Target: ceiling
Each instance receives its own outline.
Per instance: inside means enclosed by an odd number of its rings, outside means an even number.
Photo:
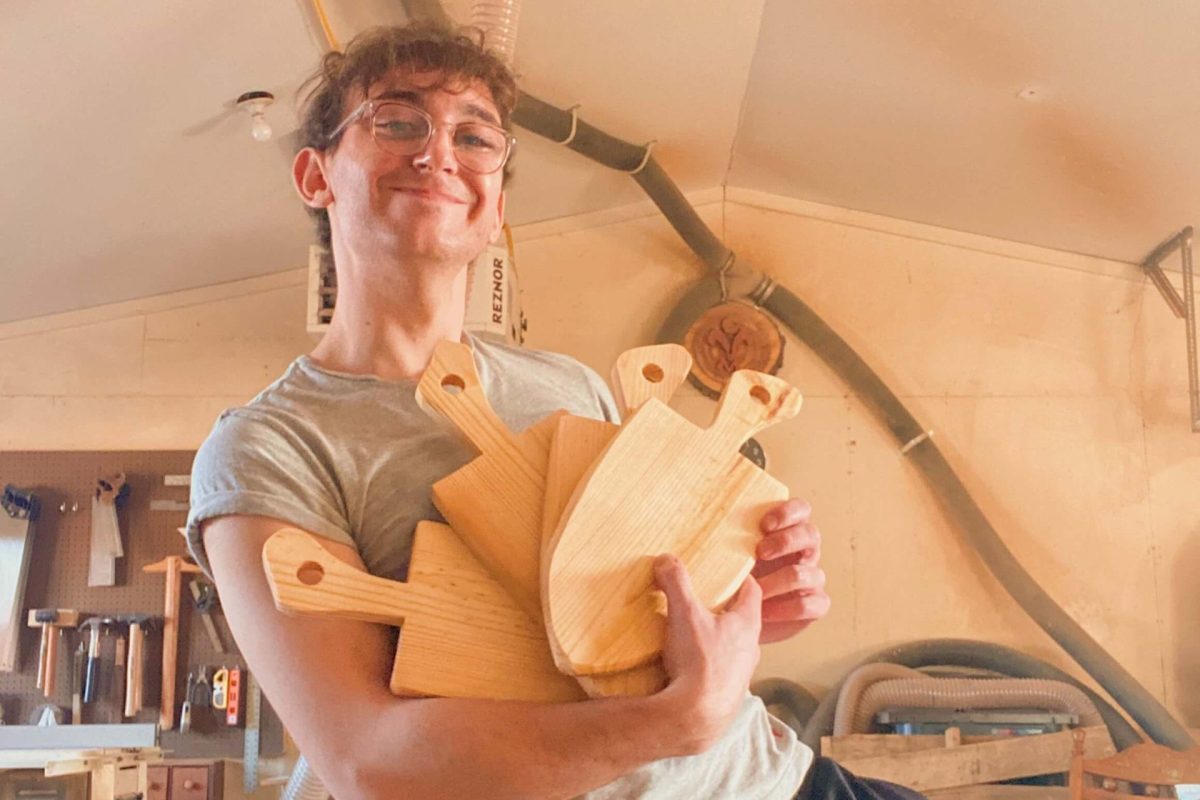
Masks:
[[[1091,0],[768,0],[524,0],[515,65],[526,91],[562,107],[580,103],[582,118],[630,142],[657,140],[655,155],[684,191],[733,186],[1077,252],[1135,262],[1173,231],[1200,218],[1200,151],[1193,145],[1200,109],[1200,72],[1191,56],[1200,13],[1196,0],[1097,3]],[[294,94],[325,46],[310,0],[124,3],[116,0],[8,0],[2,17],[0,101],[0,167],[11,188],[0,197],[1,322],[295,269],[305,264],[310,225],[291,189],[287,156],[279,141],[256,143],[231,101],[244,90],[267,89],[279,98],[267,117],[280,135],[295,127]],[[508,206],[513,225],[633,203],[643,197],[633,181],[520,130],[519,154]],[[324,0],[333,29],[343,42],[367,26],[406,20],[401,0]],[[444,7],[465,22],[470,0],[449,0]]]

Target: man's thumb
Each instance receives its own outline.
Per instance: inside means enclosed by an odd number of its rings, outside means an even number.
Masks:
[[[685,567],[679,558],[671,554],[661,554],[654,561],[654,576],[659,589],[663,591],[667,598],[669,611],[673,611],[692,604],[694,600],[690,577]]]

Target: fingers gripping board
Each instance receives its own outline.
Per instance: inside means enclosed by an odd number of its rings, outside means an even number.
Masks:
[[[560,669],[578,674],[607,673],[642,664],[660,652],[665,628],[656,597],[651,569],[655,555],[669,551],[681,557],[691,576],[697,597],[714,610],[730,598],[753,566],[761,516],[770,504],[787,499],[788,489],[740,455],[739,446],[757,431],[798,413],[802,400],[799,392],[778,377],[741,370],[730,379],[709,429],[700,429],[652,398],[631,416],[575,490],[543,555],[542,602],[549,636]]]

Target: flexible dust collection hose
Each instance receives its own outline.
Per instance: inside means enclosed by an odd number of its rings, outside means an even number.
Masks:
[[[885,709],[899,707],[917,708],[1036,709],[1076,715],[1081,726],[1093,726],[1101,724],[1101,718],[1096,708],[1081,690],[1068,684],[1043,679],[989,679],[935,678],[923,676],[915,678],[891,679],[874,682],[863,692],[856,707],[850,709],[851,719],[847,730],[839,731],[835,724],[834,735],[869,732],[876,714]]]
[[[1076,687],[1090,700],[1108,729],[1114,745],[1120,750],[1141,742],[1142,738],[1124,717],[1096,692],[1072,676],[1056,667],[1015,649],[992,643],[958,639],[932,639],[883,649],[865,658],[846,677],[854,676],[860,666],[877,663],[896,664],[915,669],[946,665],[986,670],[1008,676],[1052,680]],[[838,700],[847,679],[845,679],[823,696],[817,708],[809,718],[801,735],[801,740],[815,749],[819,747],[821,736],[833,734]]]

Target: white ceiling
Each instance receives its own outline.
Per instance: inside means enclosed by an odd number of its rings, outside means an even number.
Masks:
[[[1200,22],[1200,0],[656,0],[524,0],[515,65],[528,92],[564,107],[580,102],[585,119],[631,142],[657,139],[655,154],[685,192],[726,184],[1072,251],[1136,261],[1173,230],[1200,219],[1200,155],[1193,144],[1200,105],[1200,79],[1192,43]],[[279,98],[268,117],[280,134],[295,126],[294,91],[315,64],[325,43],[309,0],[159,0],[133,3],[114,0],[9,0],[0,14],[0,109],[0,167],[10,188],[0,198],[0,239],[3,243],[0,322],[227,281],[302,266],[311,236],[308,221],[292,191],[281,145],[250,140],[247,121],[230,110],[233,98],[247,90],[268,89]],[[521,138],[509,220],[518,224],[617,206],[643,199],[635,184],[537,136]],[[325,0],[333,28],[343,42],[365,26],[405,20],[401,0]],[[470,0],[450,0],[446,10],[464,22]]]

